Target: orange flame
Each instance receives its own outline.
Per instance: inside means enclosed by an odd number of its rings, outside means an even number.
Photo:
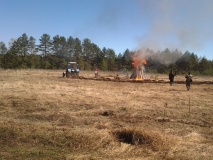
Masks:
[[[137,67],[138,69],[138,66],[146,65],[146,60],[143,58],[137,57],[136,53],[135,55],[134,53],[132,56],[132,62],[133,60],[132,64],[136,70]]]
[[[144,58],[139,57],[135,54],[133,54],[132,57],[132,62],[133,60],[132,64],[135,70],[139,70],[137,71],[141,70],[141,67],[145,65],[146,65],[147,62],[146,61]],[[137,78],[136,76],[135,80],[142,80],[142,75],[140,74],[141,75],[137,74]]]

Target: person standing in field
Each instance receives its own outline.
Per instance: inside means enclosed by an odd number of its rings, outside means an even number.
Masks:
[[[185,75],[186,81],[186,87],[189,92],[191,81],[192,83],[192,76],[189,71],[188,74]]]
[[[170,86],[173,84],[174,80],[174,78],[176,75],[177,74],[173,73],[172,69],[169,74]]]
[[[98,68],[96,68],[95,71],[95,78],[99,77],[98,76]]]

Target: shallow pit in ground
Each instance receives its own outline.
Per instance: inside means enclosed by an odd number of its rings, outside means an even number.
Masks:
[[[168,150],[173,144],[170,138],[162,133],[158,132],[150,131],[143,129],[138,130],[134,129],[121,129],[114,131],[113,134],[116,140],[116,141],[136,146],[146,147],[156,151],[163,150]]]
[[[114,114],[114,112],[110,110],[109,111],[105,111],[101,113],[99,113],[103,116],[113,116]]]

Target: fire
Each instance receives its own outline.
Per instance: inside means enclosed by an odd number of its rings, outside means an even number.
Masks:
[[[134,54],[132,56],[132,62],[133,60],[132,64],[136,70],[139,66],[147,65],[146,64],[146,60],[142,58],[136,56],[138,55]]]
[[[142,80],[144,78],[143,71],[145,70],[144,67],[146,64],[146,60],[144,58],[140,57],[137,56],[137,54],[133,54],[132,57],[132,62],[133,60],[132,64],[134,68],[134,72],[132,76],[135,80]]]

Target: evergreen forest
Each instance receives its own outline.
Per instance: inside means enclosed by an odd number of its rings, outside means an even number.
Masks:
[[[17,39],[12,39],[7,48],[4,42],[0,42],[0,68],[5,69],[65,69],[67,62],[71,61],[75,61],[78,63],[80,70],[93,70],[97,68],[104,71],[129,71],[133,70],[132,61],[132,54],[140,54],[146,59],[146,63],[145,67],[147,73],[167,73],[171,70],[173,70],[180,74],[185,73],[189,71],[197,75],[213,75],[213,60],[209,60],[205,57],[199,57],[194,53],[190,53],[188,50],[183,53],[177,49],[172,51],[167,48],[165,50],[156,52],[149,48],[145,50],[138,50],[132,51],[127,48],[123,53],[115,53],[114,49],[103,47],[102,49],[94,43],[92,43],[90,39],[86,38],[82,40],[78,38],[74,38],[71,36],[67,38],[66,37],[57,35],[51,38],[49,34],[43,34],[39,40],[39,44],[36,44],[36,39],[32,36],[30,37],[25,33]]]

